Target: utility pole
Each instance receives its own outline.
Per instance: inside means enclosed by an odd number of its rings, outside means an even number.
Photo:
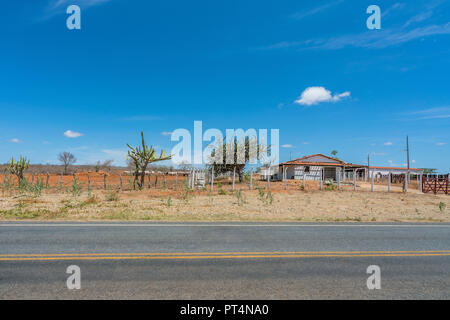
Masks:
[[[366,180],[367,182],[367,180],[370,175],[370,154],[368,154],[367,159],[368,166],[368,170]]]
[[[292,151],[290,151],[290,160],[292,160]]]

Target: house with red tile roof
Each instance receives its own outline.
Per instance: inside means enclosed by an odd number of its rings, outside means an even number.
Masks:
[[[337,158],[328,156],[321,154],[313,154],[296,159],[281,163],[277,166],[268,170],[262,170],[261,173],[266,176],[266,172],[275,180],[282,180],[284,171],[287,179],[312,180],[328,179],[337,180],[339,175],[341,180],[348,179],[353,179],[353,175],[356,174],[358,179],[366,179],[372,175],[380,178],[389,174],[408,174],[408,168],[390,167],[380,167],[349,163]],[[418,175],[423,174],[423,169],[411,168],[409,170],[410,174]]]

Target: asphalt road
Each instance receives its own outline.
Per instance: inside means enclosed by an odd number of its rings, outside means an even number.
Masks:
[[[0,222],[0,299],[308,299],[450,299],[450,224],[344,224],[304,223],[300,224],[228,223],[62,223]],[[77,264],[81,270],[81,290],[69,290],[66,285],[66,267]],[[368,290],[366,283],[369,274],[365,272],[369,265],[378,265],[381,271],[381,290]]]

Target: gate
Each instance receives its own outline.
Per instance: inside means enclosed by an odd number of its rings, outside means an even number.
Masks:
[[[448,194],[449,190],[449,178],[448,176],[444,178],[439,178],[438,176],[434,177],[428,177],[424,176],[422,182],[422,190],[424,193],[433,192],[434,194],[441,193]]]

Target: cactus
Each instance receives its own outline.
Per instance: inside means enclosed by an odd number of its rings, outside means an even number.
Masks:
[[[139,189],[142,189],[144,185],[145,173],[147,166],[151,163],[157,162],[159,161],[170,160],[172,156],[166,156],[164,150],[161,150],[160,156],[157,158],[156,152],[153,147],[145,144],[143,132],[141,132],[142,142],[142,146],[132,147],[128,144],[127,145],[130,150],[128,150],[127,161],[129,157],[132,159],[135,165],[135,180],[137,183]],[[140,174],[140,183],[138,180]]]
[[[8,164],[8,169],[10,173],[16,175],[18,179],[19,183],[24,179],[24,173],[29,167],[29,160],[25,157],[20,156],[18,161],[17,159],[17,162],[13,156]]]

